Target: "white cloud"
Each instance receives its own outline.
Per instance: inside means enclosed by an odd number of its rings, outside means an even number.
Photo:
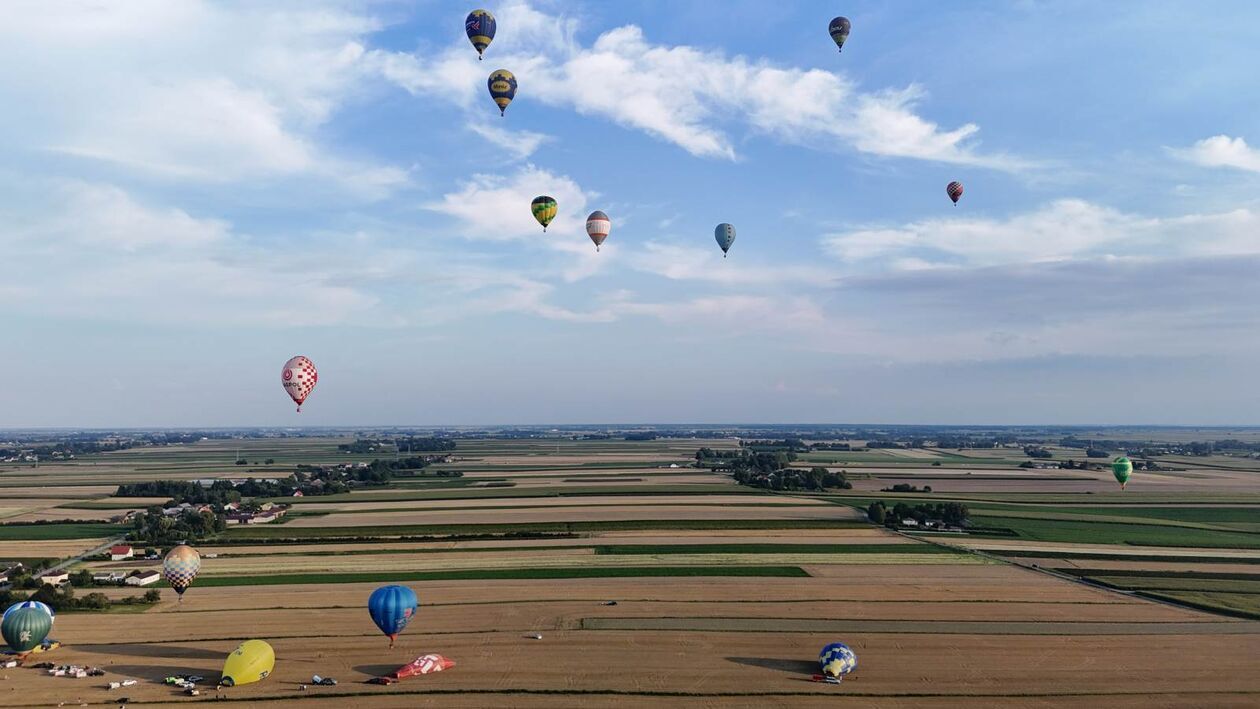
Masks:
[[[148,206],[115,186],[73,182],[40,186],[39,195],[23,206],[37,206],[36,216],[21,218],[0,233],[0,243],[10,258],[25,265],[8,275],[10,309],[33,314],[152,323],[297,326],[335,324],[375,311],[379,298],[360,289],[361,285],[405,273],[410,262],[405,254],[380,252],[347,257],[342,239],[330,239],[330,244],[305,234],[300,245],[257,246],[223,220],[199,218],[177,208]],[[8,200],[27,194],[28,186],[10,187]],[[395,270],[381,273],[376,265],[385,257]]]
[[[459,221],[459,233],[469,239],[496,241],[528,238],[540,242],[568,237],[577,234],[585,235],[586,206],[593,193],[586,192],[569,177],[555,174],[531,165],[527,165],[511,176],[476,175],[457,191],[445,194],[440,200],[427,204],[427,208],[453,217]],[[549,195],[558,201],[558,214],[545,233],[533,216],[530,207],[532,200],[539,195]]]
[[[1174,154],[1190,162],[1209,167],[1229,167],[1254,172],[1260,172],[1260,149],[1250,147],[1242,137],[1232,138],[1225,135],[1217,135],[1199,141],[1189,148],[1172,150]]]
[[[473,121],[469,123],[467,127],[490,143],[505,150],[509,154],[519,159],[524,159],[530,157],[544,143],[553,138],[545,134],[522,130],[516,131],[508,130],[490,123]]]
[[[789,143],[832,150],[851,149],[878,156],[900,157],[1010,169],[1025,167],[1030,163],[1009,156],[977,152],[974,138],[979,128],[972,123],[948,130],[914,112],[926,92],[917,86],[863,93],[848,77],[830,71],[777,66],[767,60],[728,55],[721,51],[649,43],[640,27],[629,25],[607,30],[586,48],[575,39],[576,20],[548,16],[523,2],[511,2],[495,11],[502,25],[514,28],[493,46],[488,61],[494,66],[510,66],[521,84],[517,100],[536,100],[612,121],[678,145],[694,155],[732,159],[737,156],[728,129],[736,124]],[[373,52],[373,60],[384,76],[415,93],[436,93],[466,107],[489,100],[484,95],[485,62],[479,64],[466,47],[456,45],[428,59],[386,52]]]
[[[733,248],[734,258],[722,258],[715,243],[708,249],[650,240],[627,255],[627,262],[635,269],[674,280],[707,282],[743,286],[764,286],[776,284],[796,284],[800,286],[828,285],[836,278],[835,274],[827,269],[791,264],[769,264],[759,261],[754,265],[747,265],[738,259],[739,253]]]
[[[373,197],[406,181],[406,171],[331,152],[315,140],[316,131],[359,87],[365,74],[363,38],[378,26],[368,18],[342,11],[332,4],[292,4],[276,9],[185,0],[139,0],[123,4],[75,0],[56,3],[24,1],[7,4],[5,21],[0,27],[0,92],[8,105],[24,107],[0,116],[0,132],[16,140],[10,148],[45,149],[168,177],[221,182],[304,174],[343,182]],[[38,58],[38,71],[32,71],[32,58]]]
[[[912,269],[932,265],[977,266],[1066,260],[1080,258],[1189,256],[1260,253],[1260,240],[1254,237],[1260,229],[1260,214],[1244,209],[1212,214],[1192,214],[1173,217],[1148,217],[1126,213],[1081,200],[1069,199],[1056,201],[1034,211],[1005,218],[963,217],[929,219],[897,226],[865,228],[824,236],[823,247],[842,261],[856,262],[887,258]]]

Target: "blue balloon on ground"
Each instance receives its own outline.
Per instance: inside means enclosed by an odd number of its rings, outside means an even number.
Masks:
[[[832,643],[825,646],[819,654],[819,665],[824,675],[838,678],[851,672],[856,669],[857,663],[856,654],[847,646],[842,643]]]
[[[392,648],[397,635],[407,626],[418,610],[418,597],[409,587],[398,585],[390,585],[376,589],[371,595],[368,602],[368,608],[370,616],[379,629],[390,638]]]

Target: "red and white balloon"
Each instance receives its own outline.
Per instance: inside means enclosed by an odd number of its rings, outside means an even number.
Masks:
[[[282,384],[285,390],[297,405],[297,411],[301,412],[301,406],[314,388],[318,379],[316,367],[311,360],[304,356],[294,356],[286,362],[282,371]]]

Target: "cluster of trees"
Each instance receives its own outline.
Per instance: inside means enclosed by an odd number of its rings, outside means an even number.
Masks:
[[[31,590],[36,589],[41,585],[36,576],[43,570],[50,567],[56,563],[57,559],[46,558],[24,564],[19,574],[15,573],[9,578],[13,589]],[[8,603],[0,602],[0,606],[7,608]],[[8,596],[0,595],[0,600]]]
[[[200,540],[223,531],[226,527],[224,516],[211,510],[199,511],[190,508],[179,515],[163,515],[161,507],[155,507],[134,516],[130,536],[131,540],[157,545],[167,545]]]
[[[931,485],[920,488],[908,483],[899,483],[890,487],[881,489],[884,492],[907,493],[919,492],[932,493]]]
[[[655,440],[659,437],[657,433],[653,431],[649,432],[632,432],[624,434],[624,441],[650,441]]]
[[[158,590],[152,589],[139,596],[130,596],[118,599],[112,599],[100,592],[90,592],[80,597],[75,595],[74,587],[66,585],[59,589],[44,583],[33,593],[28,595],[6,591],[0,592],[0,606],[7,607],[14,603],[27,600],[43,602],[56,612],[69,611],[101,611],[108,610],[114,605],[141,605],[157,603],[161,595]]]
[[[922,524],[928,521],[941,522],[950,526],[962,527],[968,524],[968,509],[965,504],[954,502],[940,504],[934,503],[926,503],[914,505],[898,502],[890,509],[881,501],[874,501],[868,507],[867,512],[868,518],[871,522],[895,528],[902,520],[913,519]]]
[[[779,450],[785,450],[795,452],[809,452],[812,446],[799,438],[786,438],[777,440],[741,440],[740,445],[745,448],[762,451]]]
[[[789,468],[789,464],[796,459],[796,454],[789,450],[782,450],[765,452],[745,450],[737,451],[709,451],[719,455],[707,456],[702,455],[708,448],[697,453],[698,462],[715,470],[728,470],[739,484],[775,490],[821,491],[831,488],[851,488],[843,472],[835,473],[823,467],[815,467],[809,470]]]
[[[342,452],[361,455],[376,452],[383,447],[393,447],[400,452],[431,452],[450,451],[456,449],[456,444],[454,440],[446,438],[408,436],[389,439],[358,439],[350,444],[338,444],[338,450]]]
[[[1025,446],[1023,450],[1025,455],[1031,458],[1046,459],[1053,458],[1053,453],[1041,446],[1028,445],[1030,446]]]

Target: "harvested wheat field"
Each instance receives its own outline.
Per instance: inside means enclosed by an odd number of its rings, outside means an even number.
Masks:
[[[349,527],[421,524],[431,525],[482,524],[492,521],[497,524],[515,524],[565,522],[653,520],[702,520],[861,519],[855,510],[833,505],[785,505],[743,506],[722,505],[706,506],[693,499],[691,503],[669,506],[635,505],[610,505],[603,507],[540,507],[523,509],[495,508],[492,500],[485,501],[485,508],[463,512],[446,510],[434,511],[349,513],[332,513],[325,516],[298,517],[282,526],[290,528],[317,527]]]

